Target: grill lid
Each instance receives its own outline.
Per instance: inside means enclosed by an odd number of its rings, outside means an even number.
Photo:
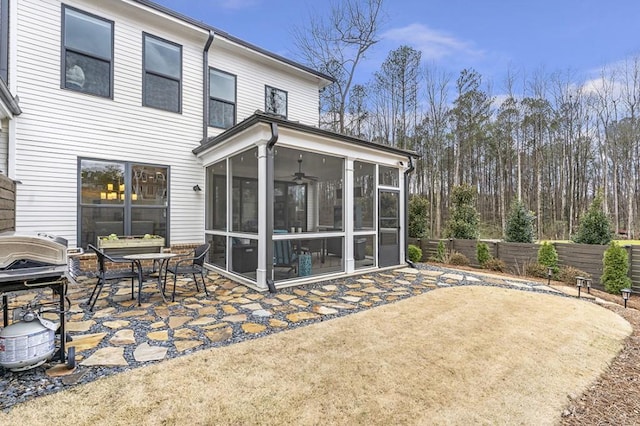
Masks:
[[[52,238],[48,236],[34,236],[9,234],[10,235],[0,235],[0,269],[8,269],[19,268],[22,264],[22,268],[35,266],[62,265],[67,266],[67,259],[66,246],[56,241]]]

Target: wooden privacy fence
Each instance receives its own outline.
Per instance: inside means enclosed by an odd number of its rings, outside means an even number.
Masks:
[[[15,182],[4,175],[0,175],[0,232],[9,231],[15,231],[15,200],[16,186]]]
[[[567,243],[552,243],[556,249],[560,266],[570,266],[588,273],[592,278],[594,287],[603,289],[600,279],[603,272],[603,261],[604,253],[608,246]],[[509,271],[518,275],[524,275],[527,264],[537,263],[537,256],[540,244],[513,243],[491,240],[478,240],[487,244],[490,254],[495,258],[501,259],[506,265]],[[427,261],[431,258],[436,256],[438,243],[443,241],[447,250],[462,253],[469,259],[471,266],[479,267],[477,259],[477,240],[466,240],[454,239],[442,240],[410,239],[409,243],[421,247],[423,254],[422,261]],[[629,274],[633,284],[633,289],[640,292],[640,246],[625,246],[629,254],[630,269]]]

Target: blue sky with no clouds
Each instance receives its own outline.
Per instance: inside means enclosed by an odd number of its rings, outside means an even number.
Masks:
[[[556,72],[569,73],[580,81],[595,77],[603,66],[617,63],[633,55],[640,55],[640,0],[392,0],[385,0],[386,17],[381,42],[373,47],[357,78],[363,83],[377,70],[390,51],[402,45],[408,45],[423,52],[423,61],[435,64],[438,69],[453,73],[454,79],[463,68],[473,68],[480,72],[485,80],[492,82],[494,94],[504,90],[504,77],[508,68],[517,75],[532,74],[541,70],[546,73]],[[292,59],[297,59],[290,24],[304,25],[312,14],[316,16],[325,14],[329,9],[329,2],[305,0],[156,0],[157,3],[211,25],[258,46]]]

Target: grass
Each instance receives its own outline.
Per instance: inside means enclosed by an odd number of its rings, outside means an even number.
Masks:
[[[217,349],[208,350],[113,376],[16,406],[10,413],[0,413],[0,424],[39,424],[46,418],[47,424],[101,425],[132,424],[430,424],[556,424],[569,395],[580,395],[603,371],[622,347],[623,340],[631,333],[631,326],[621,317],[602,307],[574,299],[493,287],[451,287],[348,316]]]

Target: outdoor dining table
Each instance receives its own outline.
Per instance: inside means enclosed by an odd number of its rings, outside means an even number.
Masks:
[[[164,292],[162,280],[162,272],[168,265],[169,259],[179,256],[177,253],[140,253],[138,254],[131,254],[123,256],[124,259],[131,260],[137,265],[139,277],[138,302],[139,307],[141,304],[141,296],[143,277],[142,261],[149,260],[153,260],[155,268],[156,261],[159,265],[157,280],[158,288],[165,303],[167,302]]]

